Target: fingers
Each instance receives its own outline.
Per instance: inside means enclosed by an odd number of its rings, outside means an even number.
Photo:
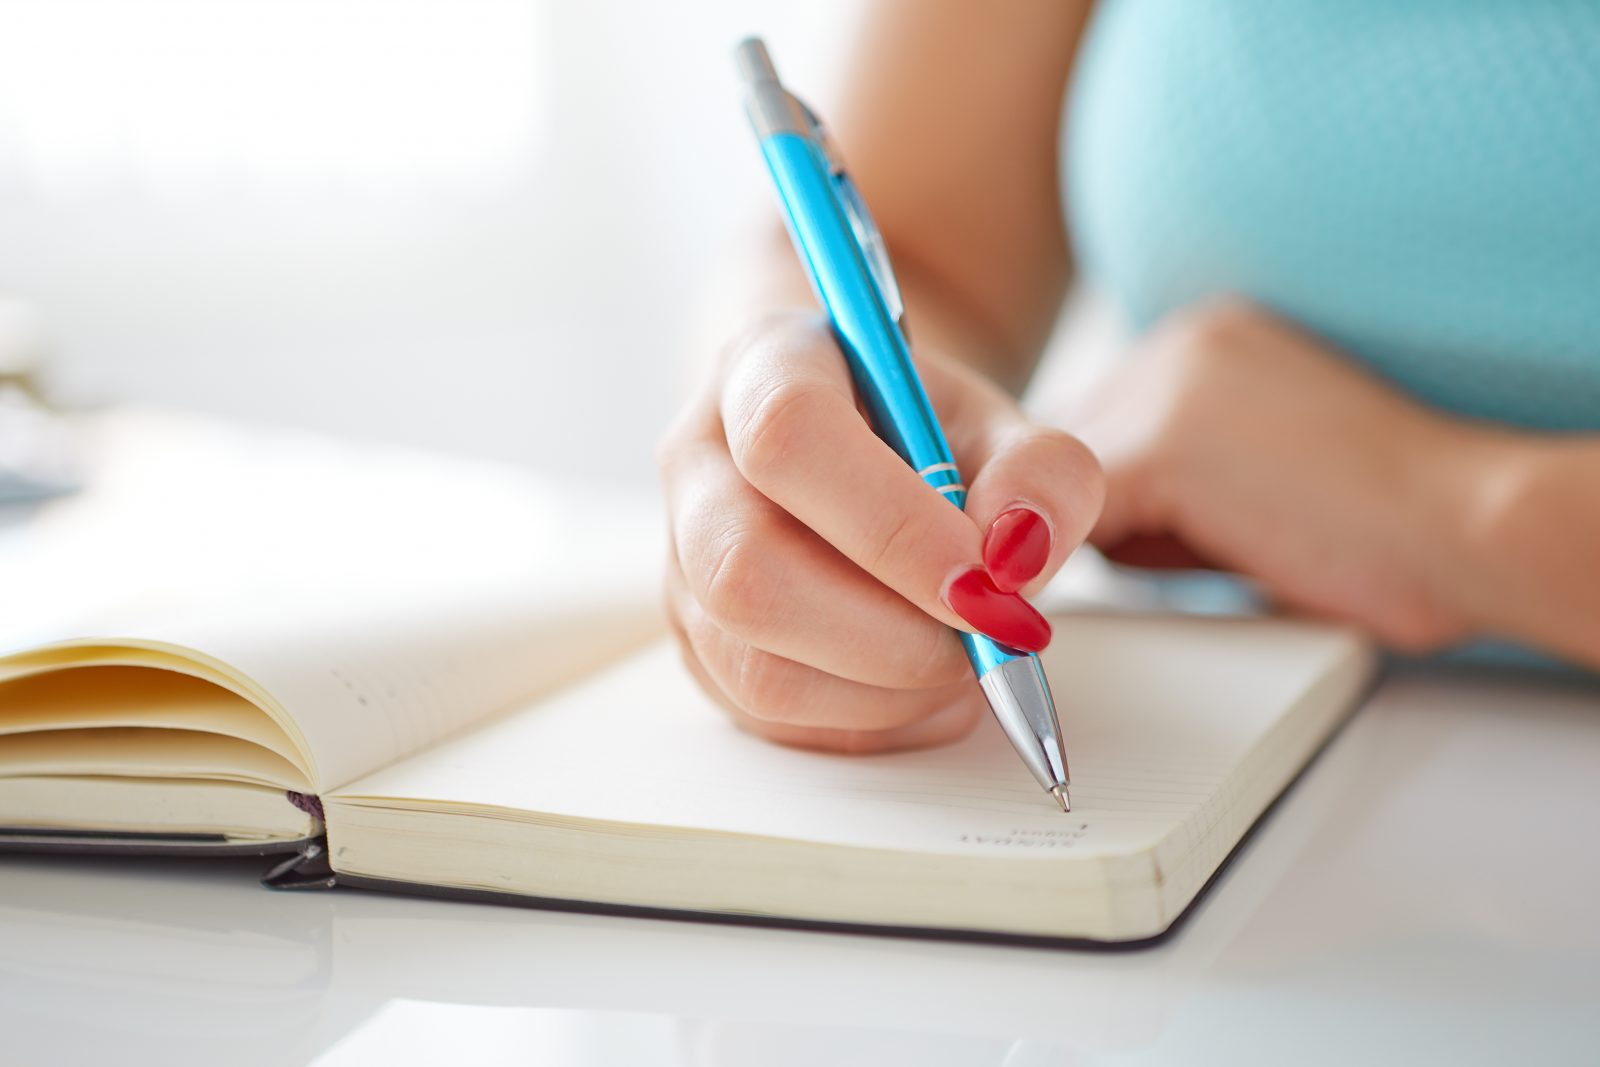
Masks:
[[[1117,563],[1135,567],[1160,570],[1222,570],[1221,566],[1200,555],[1174,534],[1137,534],[1103,546],[1102,550],[1107,559]]]
[[[932,688],[886,688],[856,682],[774,654],[744,642],[716,624],[680,586],[673,612],[684,640],[716,687],[739,712],[759,722],[791,726],[883,732],[917,723],[949,705],[983,700],[970,675]]]
[[[676,581],[683,583],[686,606],[741,643],[840,678],[873,686],[920,689],[970,678],[970,670],[953,632],[865,573],[743,480],[709,423],[675,446],[662,466],[670,500]]]
[[[1177,489],[1181,489],[1184,479],[1174,477],[1170,454],[1173,449],[1163,425],[1174,404],[1172,374],[1158,373],[1147,353],[1135,356],[1123,372],[1104,384],[1069,414],[1066,424],[1097,456],[1105,476],[1106,498],[1088,540],[1102,550],[1121,548],[1126,541],[1135,555],[1177,559],[1176,555],[1142,544],[1142,539],[1158,537],[1175,528]]]
[[[985,706],[952,628],[977,629],[1018,648],[1042,648],[1049,638],[1049,625],[1014,591],[1049,576],[1088,531],[1100,503],[1100,472],[1088,452],[1069,436],[1030,425],[1010,399],[980,376],[956,365],[925,361],[920,369],[962,468],[971,477],[971,515],[952,506],[877,437],[857,406],[854,385],[831,337],[815,318],[771,321],[730,352],[719,389],[677,423],[660,452],[674,542],[667,582],[669,610],[687,661],[701,683],[746,729],[789,743],[842,751],[870,751],[950,740],[972,725]]]
[[[1151,568],[1211,568],[1214,564],[1184,539],[1173,533],[1183,527],[1172,477],[1153,456],[1109,451],[1101,454],[1107,491],[1100,514],[1086,539],[1118,563]]]
[[[882,584],[947,626],[974,629],[940,598],[948,580],[982,563],[979,527],[931,488],[877,437],[857,409],[849,374],[834,347],[793,332],[766,334],[733,370],[721,395],[720,411],[730,454],[740,474],[754,488]]]
[[[777,743],[829,752],[860,755],[932,747],[952,742],[969,733],[984,712],[980,702],[974,704],[975,696],[961,703],[948,706],[916,723],[885,730],[838,729],[801,726],[757,720],[735,709],[731,713],[735,722],[744,729]]]
[[[989,416],[989,437],[960,460],[978,472],[970,481],[966,511],[984,532],[983,560],[995,585],[1004,592],[1031,591],[1043,585],[1091,531],[1105,500],[1105,479],[1093,454],[1080,442],[1066,433],[1028,423],[1017,409],[1009,406]]]
[[[843,681],[745,645],[720,630],[695,608],[674,562],[669,560],[667,585],[668,615],[677,637],[683,661],[706,693],[716,700],[740,727],[766,739],[787,745],[848,754],[863,754],[933,746],[959,739],[978,722],[986,707],[979,689],[968,679],[933,690],[887,690]]]

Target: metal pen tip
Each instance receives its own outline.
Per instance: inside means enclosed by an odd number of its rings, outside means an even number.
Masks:
[[[1070,778],[1053,701],[1038,658],[1030,655],[1013,657],[987,671],[978,679],[996,719],[1040,787],[1054,797],[1064,813],[1071,810],[1067,788]]]

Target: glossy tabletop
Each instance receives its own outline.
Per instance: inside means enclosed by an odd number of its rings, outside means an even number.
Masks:
[[[704,1065],[745,1064],[1127,1064],[1600,1063],[1600,688],[1509,673],[1414,668],[1395,671],[1284,799],[1174,936],[1155,948],[1103,953],[910,940],[555,913],[342,891],[283,893],[256,886],[260,861],[125,861],[12,856],[0,858],[0,1060],[6,1063],[301,1064],[399,1063]]]

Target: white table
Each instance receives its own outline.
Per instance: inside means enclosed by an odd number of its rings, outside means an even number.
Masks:
[[[1278,807],[1173,939],[1154,949],[1115,953],[1015,948],[551,913],[348,892],[272,893],[255,885],[259,861],[130,861],[0,857],[0,1063],[388,1064],[393,1063],[715,1065],[1339,1064],[1600,1064],[1600,688],[1511,675],[1431,669],[1392,676]]]

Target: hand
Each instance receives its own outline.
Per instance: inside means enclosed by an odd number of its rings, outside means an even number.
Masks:
[[[1450,495],[1474,452],[1471,431],[1411,402],[1317,340],[1252,305],[1228,300],[1188,310],[1162,323],[1143,340],[1129,363],[1068,422],[1098,454],[1108,479],[1106,504],[1090,539],[1114,559],[1144,565],[1209,565],[1253,577],[1278,603],[1305,614],[1355,623],[1403,651],[1430,651],[1469,635],[1461,594],[1470,577],[1453,568]]]
[[[918,353],[919,371],[969,488],[967,512],[952,507],[875,436],[856,406],[851,378],[825,322],[811,314],[769,318],[730,347],[708,391],[683,413],[659,448],[673,543],[665,578],[667,607],[686,662],[704,688],[746,728],[776,741],[838,751],[866,752],[934,744],[960,737],[984,710],[983,698],[951,627],[984,631],[1004,643],[1036,647],[1048,640],[1048,626],[1018,594],[1041,585],[1085,537],[1099,509],[1103,483],[1092,454],[1066,433],[1031,425],[1000,389],[960,364]]]

